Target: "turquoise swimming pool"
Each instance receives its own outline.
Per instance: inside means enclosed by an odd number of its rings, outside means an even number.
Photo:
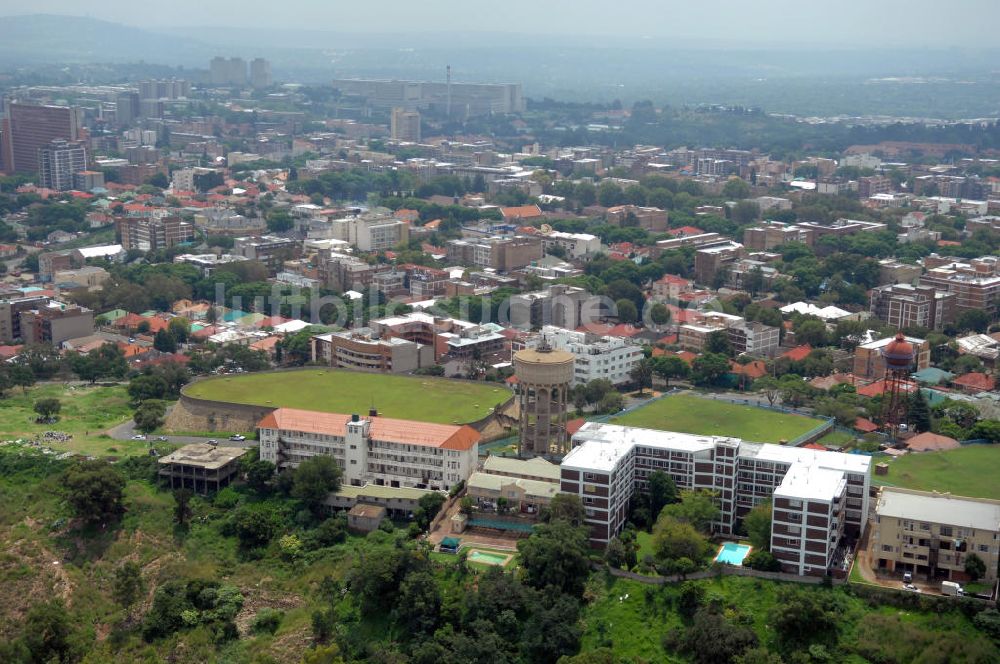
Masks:
[[[748,555],[752,547],[748,545],[740,544],[732,542],[726,542],[720,549],[714,561],[738,566],[742,566],[744,558]]]

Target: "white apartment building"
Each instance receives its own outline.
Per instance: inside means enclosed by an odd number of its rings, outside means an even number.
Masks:
[[[291,468],[312,457],[322,455],[334,458],[343,471],[343,484],[362,487],[367,483],[397,487],[444,490],[468,479],[477,466],[480,434],[471,427],[427,423],[381,417],[371,411],[367,417],[284,408],[278,408],[259,422],[260,458],[275,464],[279,470]]]
[[[669,475],[680,489],[716,491],[721,514],[713,529],[720,534],[732,534],[740,520],[755,504],[774,498],[776,515],[772,523],[772,538],[778,537],[776,555],[787,572],[805,574],[825,574],[829,565],[812,554],[817,542],[825,542],[825,548],[815,553],[831,561],[842,536],[859,537],[867,520],[870,457],[769,444],[747,442],[737,438],[704,436],[588,422],[573,437],[573,448],[561,462],[562,492],[578,495],[583,501],[593,545],[603,546],[623,529],[628,517],[628,503],[635,492],[645,489],[646,477],[659,470]],[[795,540],[787,526],[799,524],[784,513],[792,511],[790,501],[800,500],[808,499],[806,524],[817,530]],[[819,504],[826,505],[826,521],[819,523]]]
[[[552,232],[540,235],[543,247],[546,252],[555,246],[561,247],[569,258],[579,258],[598,253],[601,249],[601,239],[593,234],[552,231]]]
[[[363,251],[382,251],[391,249],[408,241],[409,237],[409,225],[405,222],[394,218],[386,213],[375,211],[360,216],[337,219],[330,222],[329,233],[329,239],[345,241]]]
[[[630,340],[565,329],[550,325],[544,325],[540,333],[525,343],[527,348],[536,348],[544,337],[553,348],[573,353],[575,360],[573,385],[583,384],[596,379],[607,379],[617,386],[631,381],[630,372],[643,358],[642,347],[633,344]]]

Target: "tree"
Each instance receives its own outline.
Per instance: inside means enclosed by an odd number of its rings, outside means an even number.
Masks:
[[[100,378],[123,378],[129,369],[123,353],[115,344],[107,343],[98,349],[87,354],[72,353],[69,360],[72,371],[78,375],[80,379],[94,383]]]
[[[670,378],[677,378],[681,379],[687,377],[691,371],[689,365],[680,358],[672,355],[663,355],[653,359],[653,370],[655,374],[664,380],[665,386],[669,388]]]
[[[140,599],[144,590],[144,584],[141,574],[141,570],[138,564],[132,561],[126,561],[115,570],[112,582],[112,595],[116,602],[127,610]]]
[[[31,367],[26,364],[19,363],[8,366],[6,370],[6,374],[12,386],[21,387],[23,395],[27,393],[27,389],[35,384],[36,377]]]
[[[737,202],[735,206],[732,207],[730,216],[733,222],[742,226],[752,223],[760,216],[760,208],[755,202],[748,200],[742,200]]]
[[[575,526],[564,520],[558,519],[546,524],[539,524],[528,538],[519,542],[518,547],[525,584],[540,590],[549,588],[576,597],[581,597],[589,571],[589,557],[588,534],[586,526]]]
[[[770,623],[774,628],[781,643],[790,649],[797,648],[823,638],[836,638],[840,619],[836,607],[827,605],[833,598],[816,592],[806,591],[790,586],[779,586],[777,590],[777,600],[769,615]]]
[[[671,320],[670,311],[663,303],[655,303],[650,308],[650,319],[654,324],[659,326],[666,325]]]
[[[772,504],[769,500],[754,506],[743,519],[743,525],[753,546],[757,550],[766,550],[770,549],[772,514]]]
[[[639,389],[640,395],[646,387],[651,387],[653,371],[653,362],[648,358],[643,358],[633,366],[629,373],[630,379]]]
[[[973,582],[977,581],[986,575],[986,565],[982,558],[977,553],[970,553],[966,558],[964,568],[966,573],[969,575]]]
[[[177,343],[172,334],[167,329],[161,329],[155,334],[154,338],[153,347],[160,352],[169,353],[175,353],[177,350]]]
[[[243,456],[240,461],[241,469],[245,476],[248,486],[258,493],[266,493],[270,488],[270,482],[274,476],[275,472],[275,465],[268,461],[259,459],[259,450],[254,449]]]
[[[311,458],[303,462],[294,470],[293,483],[291,495],[302,502],[315,513],[319,513],[322,509],[329,494],[339,489],[342,472],[336,461],[332,457],[320,455]]]
[[[989,316],[985,311],[978,309],[967,309],[960,314],[956,320],[956,328],[960,331],[969,331],[982,333],[986,331],[991,321]]]
[[[400,585],[398,597],[395,608],[395,613],[406,628],[416,634],[429,634],[433,632],[439,621],[442,602],[441,591],[437,581],[431,572],[426,570],[419,570],[408,573]]]
[[[704,349],[705,353],[714,353],[723,355],[727,357],[732,357],[735,352],[726,332],[722,330],[716,330],[707,336]]]
[[[745,180],[735,177],[731,177],[725,184],[722,190],[722,194],[725,198],[732,199],[746,199],[750,194],[750,186]]]
[[[653,472],[647,477],[647,481],[649,490],[649,500],[651,517],[654,521],[666,505],[676,502],[678,498],[677,488],[672,478],[663,471],[658,470]]]
[[[694,359],[691,374],[693,381],[697,384],[703,386],[708,386],[716,384],[723,377],[729,372],[729,363],[728,359],[725,355],[710,353],[706,353]]]
[[[233,531],[236,535],[242,548],[246,550],[266,546],[279,530],[281,525],[280,517],[270,506],[258,503],[239,507],[233,515],[232,520]]]
[[[607,544],[605,552],[605,561],[610,567],[618,569],[626,568],[626,549],[621,539],[617,537],[613,537]]]
[[[34,404],[33,409],[39,416],[38,421],[45,422],[50,422],[55,421],[56,417],[61,409],[61,402],[56,398],[46,398],[37,400]]]
[[[762,392],[767,399],[770,405],[773,406],[780,392],[779,382],[773,376],[764,376],[754,381],[753,386],[754,390]]]
[[[287,210],[274,209],[268,212],[266,216],[266,222],[268,230],[272,232],[279,233],[290,231],[294,226],[294,220]]]
[[[653,528],[653,549],[656,560],[661,563],[667,563],[683,559],[699,562],[706,558],[710,550],[710,545],[707,539],[690,524],[681,521],[667,513],[666,507],[657,520]]]
[[[156,400],[148,400],[141,403],[134,413],[133,417],[136,427],[141,431],[148,434],[160,427],[163,423],[163,419],[165,412],[165,406],[162,401]]]
[[[160,375],[150,373],[148,374],[139,374],[131,379],[127,388],[132,403],[139,404],[149,400],[162,400],[168,396],[169,387],[165,379]]]
[[[630,299],[620,299],[616,301],[617,314],[618,320],[622,323],[635,323],[638,319],[638,311],[636,306]]]
[[[817,347],[827,345],[828,337],[828,333],[825,324],[820,320],[813,318],[804,318],[794,328],[796,342],[800,344],[808,344]]]
[[[74,632],[67,609],[61,599],[54,599],[36,604],[27,613],[22,628],[22,640],[31,657],[28,661],[34,664],[42,664],[75,661],[82,653],[74,653]]]
[[[101,521],[115,517],[122,513],[125,481],[121,474],[107,462],[94,460],[78,462],[69,467],[63,475],[62,484],[65,496],[76,516],[86,521],[94,522]]]
[[[743,566],[759,571],[782,572],[781,562],[773,556],[770,551],[763,549],[754,549],[743,559]]]
[[[719,519],[720,511],[716,501],[717,495],[713,492],[702,490],[696,491],[682,491],[680,495],[680,502],[668,505],[663,509],[665,513],[680,521],[690,524],[699,531],[707,534],[711,532],[711,523]]]
[[[758,640],[753,630],[747,626],[732,624],[720,610],[709,604],[699,609],[694,616],[692,624],[679,636],[677,646],[680,651],[689,655],[695,664],[715,664],[732,661],[746,651],[757,646]]]
[[[415,515],[416,522],[422,530],[428,529],[431,523],[438,513],[446,500],[445,496],[440,492],[434,491],[421,496],[418,502],[419,507]]]
[[[190,503],[193,494],[191,490],[186,488],[180,488],[173,491],[173,496],[175,504],[173,515],[175,523],[182,527],[186,526],[193,513]]]
[[[926,399],[923,394],[922,390],[916,389],[911,394],[909,398],[908,414],[910,422],[916,431],[919,433],[930,431],[932,427],[932,423],[930,409]]]
[[[566,493],[557,493],[550,502],[547,508],[543,509],[540,515],[540,519],[545,522],[565,521],[575,526],[583,524],[586,518],[586,514],[581,499],[577,495]]]

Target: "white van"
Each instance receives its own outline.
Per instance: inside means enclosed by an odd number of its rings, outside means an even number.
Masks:
[[[941,585],[941,591],[943,595],[957,597],[964,595],[964,591],[961,585],[952,581],[944,581]]]

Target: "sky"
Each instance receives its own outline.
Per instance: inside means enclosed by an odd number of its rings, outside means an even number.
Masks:
[[[760,44],[769,46],[864,47],[997,47],[995,27],[1000,21],[1000,2],[989,0],[839,0],[828,1],[724,0],[505,0],[495,3],[472,0],[285,0],[265,3],[242,0],[175,0],[147,3],[140,0],[103,0],[99,3],[81,3],[77,0],[0,1],[0,16],[34,13],[81,15],[146,28],[192,26],[326,30],[333,32],[405,33],[500,32],[540,35],[637,37],[656,42],[661,39],[706,40],[711,46]]]

